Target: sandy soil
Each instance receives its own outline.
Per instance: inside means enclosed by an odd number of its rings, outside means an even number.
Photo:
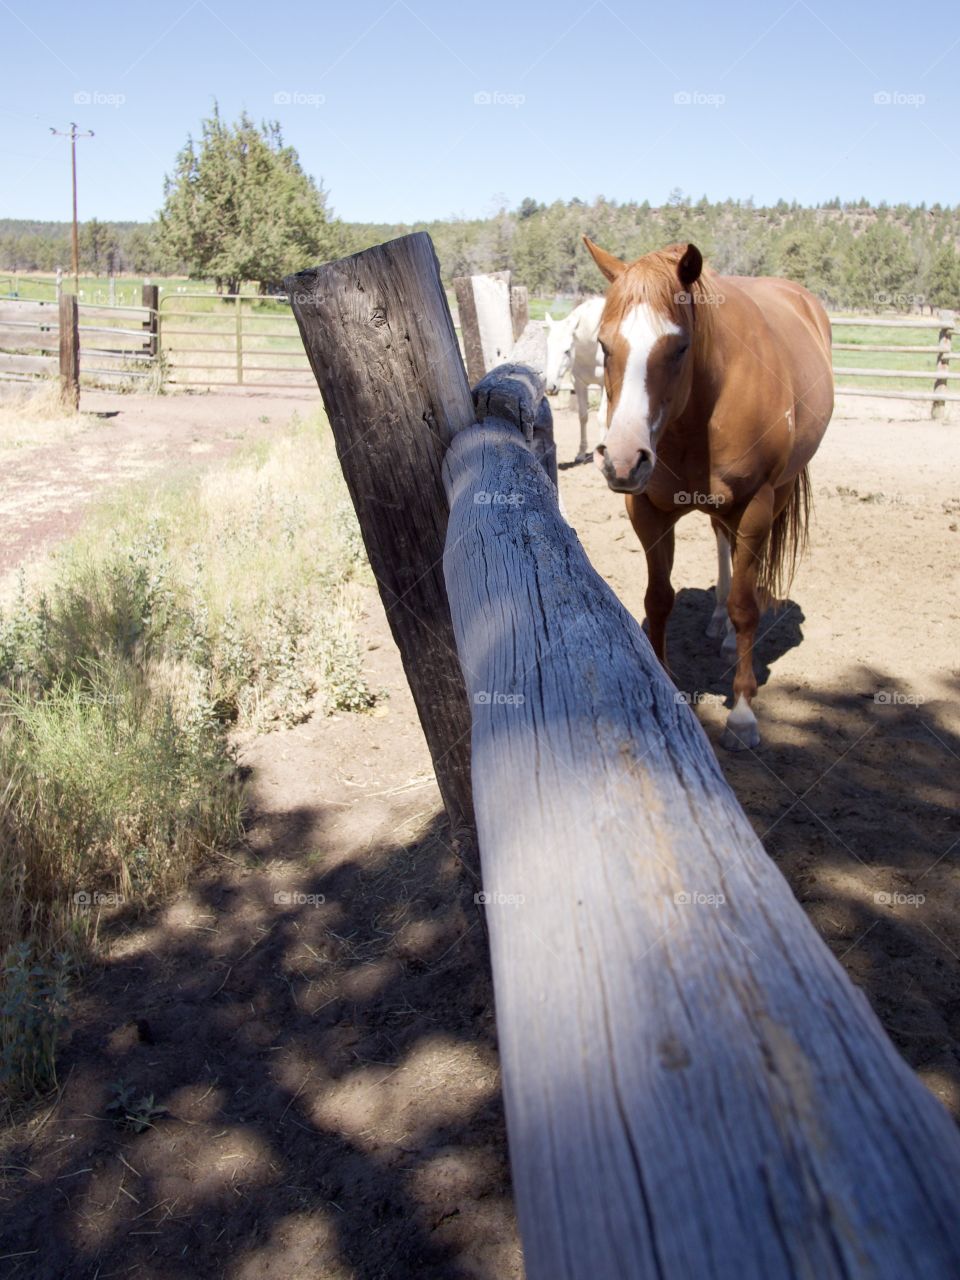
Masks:
[[[477,1278],[511,1280],[523,1274],[510,1194],[487,959],[470,880],[449,848],[427,753],[379,603],[371,596],[366,626],[371,679],[390,693],[377,714],[317,720],[241,744],[253,807],[247,846],[211,860],[190,890],[153,919],[107,921],[108,955],[79,993],[59,1093],[7,1133],[3,1146],[1,1277],[170,1277]],[[813,542],[784,611],[765,619],[759,653],[761,750],[720,759],[755,827],[825,940],[867,994],[901,1052],[956,1115],[960,1115],[960,910],[956,789],[960,756],[958,606],[960,443],[958,428],[886,414],[878,402],[857,400],[842,408],[813,467],[816,514]],[[731,673],[703,633],[711,608],[716,554],[708,520],[695,513],[680,525],[670,646],[677,683],[690,693],[713,741],[719,737]],[[638,616],[642,613],[643,557],[621,507],[592,466],[561,472],[567,510],[594,562]],[[164,1110],[141,1135],[120,1128],[106,1116],[110,1084],[122,1079]],[[566,413],[557,420],[562,459],[575,453],[576,422]]]

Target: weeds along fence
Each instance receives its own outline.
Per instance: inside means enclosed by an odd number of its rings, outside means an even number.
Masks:
[[[529,444],[548,428],[540,377],[513,364],[494,371],[471,394],[429,236],[419,232],[286,281],[394,636],[399,645],[461,858],[473,870],[473,832],[480,849],[476,901],[488,925],[513,1181],[529,1280],[729,1280],[894,1280],[960,1276],[960,1138],[949,1116],[898,1056],[866,1001],[819,937],[764,850],[724,777],[692,708],[679,699],[639,627],[595,571],[558,508],[556,487]]]
[[[21,299],[0,299],[0,380],[26,382],[59,374],[64,387],[78,387],[80,377],[113,385],[157,378],[160,361],[158,295],[157,286],[143,286],[141,306],[112,306],[79,302],[71,295],[63,294],[58,302]]]

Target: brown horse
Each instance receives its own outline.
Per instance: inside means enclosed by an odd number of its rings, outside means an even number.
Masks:
[[[646,552],[648,576],[645,604],[652,647],[666,667],[665,628],[676,595],[671,585],[676,521],[693,508],[710,514],[717,537],[719,566],[716,605],[707,634],[725,634],[724,652],[735,653],[734,701],[721,742],[732,750],[759,745],[759,734],[751,703],[758,688],[753,666],[753,645],[762,607],[786,590],[806,538],[809,506],[808,464],[823,437],[833,409],[830,321],[819,302],[801,285],[777,278],[720,277],[707,268],[695,245],[674,245],[626,264],[584,237],[588,250],[610,283],[600,327],[608,402],[608,429],[594,456],[611,489],[626,494],[627,511]]]

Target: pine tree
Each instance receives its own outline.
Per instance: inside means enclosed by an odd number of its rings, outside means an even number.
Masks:
[[[326,191],[302,170],[296,150],[284,144],[278,123],[270,122],[257,127],[245,112],[234,126],[223,123],[215,103],[213,115],[202,122],[200,142],[189,139],[177,159],[174,174],[165,180],[165,205],[160,217],[162,246],[166,252],[185,263],[192,276],[214,280],[219,290],[237,294],[244,281],[256,281],[262,293],[279,285],[284,275],[329,258],[338,251],[338,229],[329,221]]]
[[[932,306],[954,310],[960,309],[960,256],[952,243],[942,244],[934,255],[928,269],[925,282],[927,300]]]

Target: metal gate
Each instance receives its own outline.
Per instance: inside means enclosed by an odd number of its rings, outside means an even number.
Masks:
[[[168,292],[159,300],[160,342],[167,383],[176,386],[236,386],[314,389],[315,384],[286,295],[269,296]]]

